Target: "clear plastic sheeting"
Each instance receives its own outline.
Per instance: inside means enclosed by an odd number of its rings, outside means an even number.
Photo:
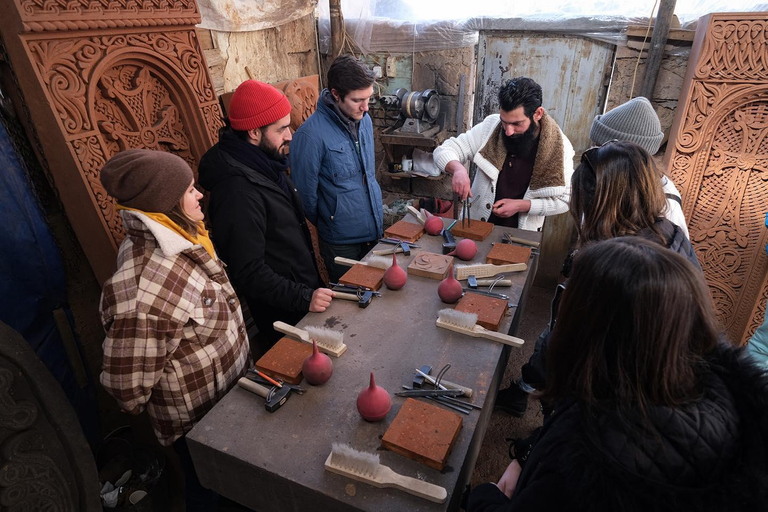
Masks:
[[[477,43],[479,30],[511,30],[553,32],[583,36],[619,45],[626,40],[623,31],[629,24],[647,24],[654,5],[650,0],[630,0],[622,2],[611,0],[540,0],[528,2],[519,2],[491,0],[365,0],[342,0],[342,8],[347,33],[363,53],[385,52],[405,53],[467,47]],[[675,13],[684,28],[693,29],[698,18],[712,12],[747,12],[768,10],[768,3],[756,3],[752,0],[677,0]],[[318,0],[320,50],[328,54],[330,45],[330,20],[328,0]]]
[[[279,26],[296,20],[311,14],[314,9],[314,2],[309,0],[197,0],[202,20],[198,27],[223,32],[244,32],[262,30]]]

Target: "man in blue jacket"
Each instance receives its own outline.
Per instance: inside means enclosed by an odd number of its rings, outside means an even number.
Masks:
[[[383,212],[381,190],[376,180],[372,121],[368,113],[368,102],[373,93],[374,75],[366,66],[351,55],[342,55],[333,62],[328,72],[328,87],[322,91],[315,111],[294,134],[291,146],[291,174],[301,196],[307,218],[316,225],[319,234],[321,254],[328,270],[330,279],[335,282],[348,268],[333,263],[336,256],[359,260],[373,247],[382,234]]]

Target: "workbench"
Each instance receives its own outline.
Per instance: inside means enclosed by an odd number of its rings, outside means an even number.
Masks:
[[[327,383],[318,387],[303,383],[307,393],[293,396],[275,413],[265,411],[264,399],[236,386],[186,436],[201,484],[256,511],[429,511],[458,510],[464,489],[469,482],[490,417],[498,386],[512,347],[435,327],[438,310],[451,306],[440,302],[437,292],[439,281],[410,275],[404,288],[395,292],[384,288],[366,309],[350,301],[334,300],[325,313],[308,313],[297,326],[316,325],[342,330],[348,350],[339,358],[333,358],[333,375]],[[443,472],[381,448],[381,438],[406,399],[393,395],[405,384],[411,384],[416,367],[426,364],[433,366],[433,375],[448,362],[451,366],[444,379],[474,389],[473,402],[483,407],[461,416],[464,422]],[[323,470],[333,442],[347,443],[356,449],[380,454],[381,462],[399,473],[442,486],[448,491],[448,500],[440,505],[395,489],[381,489]],[[534,251],[525,272],[504,274],[513,281],[512,287],[496,289],[508,295],[516,306],[509,309],[499,330],[515,335],[538,262]],[[393,405],[385,420],[372,424],[362,419],[355,406],[358,393],[368,385],[370,372],[375,373],[376,383],[389,391]],[[485,241],[478,243],[479,252],[471,262],[456,260],[457,264],[484,263],[492,242],[500,243],[504,232],[537,242],[541,233],[497,227]],[[421,251],[441,253],[442,237],[425,235],[417,242],[422,249],[413,249],[410,256],[398,255],[398,263],[404,268]],[[405,220],[417,222],[409,213]],[[375,249],[392,247],[381,243]]]

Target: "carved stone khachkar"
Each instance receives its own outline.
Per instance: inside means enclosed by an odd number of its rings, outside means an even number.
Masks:
[[[99,480],[94,459],[82,433],[77,417],[59,385],[21,335],[0,321],[0,511],[98,512],[102,510],[99,495]]]
[[[719,318],[731,340],[738,343],[744,343],[762,322],[768,290],[768,260],[765,247],[768,237],[765,220],[768,209],[768,13],[747,13],[711,14],[700,20],[666,157],[668,171],[680,190],[684,199],[683,208],[690,228],[691,240],[703,268]]]
[[[0,19],[3,42],[40,145],[40,150],[80,242],[99,281],[105,280],[113,270],[116,252],[124,233],[112,199],[107,196],[99,180],[99,172],[105,162],[118,151],[131,148],[147,148],[172,152],[182,157],[196,170],[199,159],[217,139],[222,116],[193,25],[201,21],[195,0],[0,0],[3,14]]]

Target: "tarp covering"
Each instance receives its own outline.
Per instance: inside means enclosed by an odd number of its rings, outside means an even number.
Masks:
[[[202,17],[201,28],[227,32],[233,32],[256,31],[276,27],[296,20],[312,13],[315,4],[310,0],[197,0]]]

